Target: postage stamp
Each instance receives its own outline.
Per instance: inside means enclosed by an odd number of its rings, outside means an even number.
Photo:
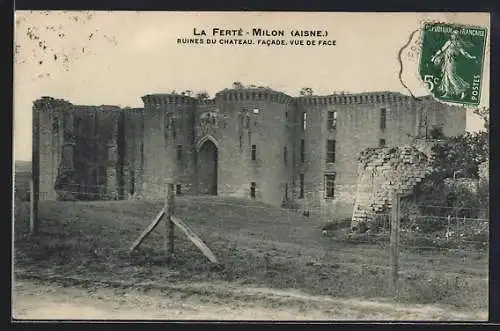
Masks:
[[[423,28],[422,35],[422,46],[420,57],[419,73],[431,94],[438,100],[466,105],[478,105],[480,102],[483,73],[483,65],[487,33],[486,28],[473,27],[462,25],[443,23],[426,23]]]

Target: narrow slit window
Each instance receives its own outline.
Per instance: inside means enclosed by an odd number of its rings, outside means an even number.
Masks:
[[[305,143],[304,139],[302,139],[300,145],[301,162],[304,163],[305,161]]]
[[[302,131],[305,131],[307,128],[307,114],[308,113],[304,112],[302,114]]]
[[[384,130],[386,127],[387,114],[387,110],[384,108],[383,107],[380,111],[380,129]]]
[[[251,150],[251,156],[252,160],[256,160],[256,145],[252,145]]]
[[[181,184],[176,184],[176,195],[182,195]]]
[[[300,199],[304,198],[304,174],[300,174],[299,181],[299,197]]]
[[[177,159],[178,161],[182,160],[182,145],[177,145]]]
[[[52,125],[52,128],[54,133],[58,133],[59,129],[59,119],[58,117],[54,117]]]
[[[336,150],[336,141],[334,140],[327,140],[327,162],[329,163],[333,163],[335,162]]]
[[[287,160],[288,158],[287,147],[284,147],[283,151],[284,163],[286,166],[287,164],[288,161]]]
[[[172,119],[171,125],[172,127],[172,135],[173,139],[176,139],[177,132],[176,123],[175,119],[173,117]]]

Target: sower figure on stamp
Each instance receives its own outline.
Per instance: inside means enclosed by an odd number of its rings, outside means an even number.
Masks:
[[[442,47],[432,56],[431,61],[436,65],[440,65],[441,67],[442,77],[440,85],[438,86],[438,90],[444,93],[441,97],[448,97],[456,95],[460,95],[461,100],[465,97],[465,92],[469,87],[469,83],[462,78],[458,73],[456,68],[457,56],[461,54],[468,59],[472,60],[476,60],[476,57],[468,53],[465,48],[473,46],[471,43],[461,40],[458,35],[460,31],[454,30],[451,34],[450,39],[446,41]]]

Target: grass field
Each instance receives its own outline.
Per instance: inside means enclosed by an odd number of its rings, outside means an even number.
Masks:
[[[31,176],[31,161],[15,161],[14,184],[15,182],[14,189],[14,195],[17,200],[22,200],[26,201],[29,197],[29,188]]]
[[[257,202],[215,197],[177,197],[175,214],[189,224],[205,241],[225,267],[223,271],[214,268],[180,230],[176,228],[175,259],[168,262],[164,257],[165,224],[160,224],[135,253],[129,254],[128,248],[161,209],[163,203],[159,201],[73,202],[41,202],[40,207],[40,234],[34,238],[28,237],[28,204],[20,202],[16,204],[15,235],[15,268],[17,273],[34,274],[40,277],[61,276],[84,278],[91,281],[122,281],[129,283],[165,284],[186,281],[220,282],[226,281],[232,284],[263,286],[279,289],[297,289],[313,295],[324,295],[348,298],[381,298],[390,296],[388,288],[389,281],[388,252],[386,245],[348,243],[341,240],[343,229],[338,229],[335,237],[323,237],[320,230],[323,225],[312,217],[308,218]],[[407,250],[401,253],[401,271],[399,299],[404,302],[448,304],[458,308],[488,310],[488,254],[484,252],[429,251],[421,252]]]

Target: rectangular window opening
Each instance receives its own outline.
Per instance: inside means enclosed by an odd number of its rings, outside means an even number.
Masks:
[[[384,147],[386,144],[386,140],[384,139],[380,139],[379,141],[379,145],[380,147]]]
[[[331,140],[327,140],[327,162],[329,163],[333,163],[335,162],[336,142],[337,141],[329,139]]]
[[[251,150],[251,156],[252,160],[256,160],[256,145],[252,145]]]
[[[181,184],[176,184],[176,195],[182,195],[181,186]]]
[[[334,198],[335,188],[335,174],[327,174],[329,175],[325,175],[325,188],[326,198]]]
[[[256,184],[255,182],[251,182],[250,189],[250,194],[251,198],[255,198],[256,196]]]
[[[328,114],[328,125],[329,129],[333,129],[337,127],[336,126],[337,112],[335,111],[329,111]]]

